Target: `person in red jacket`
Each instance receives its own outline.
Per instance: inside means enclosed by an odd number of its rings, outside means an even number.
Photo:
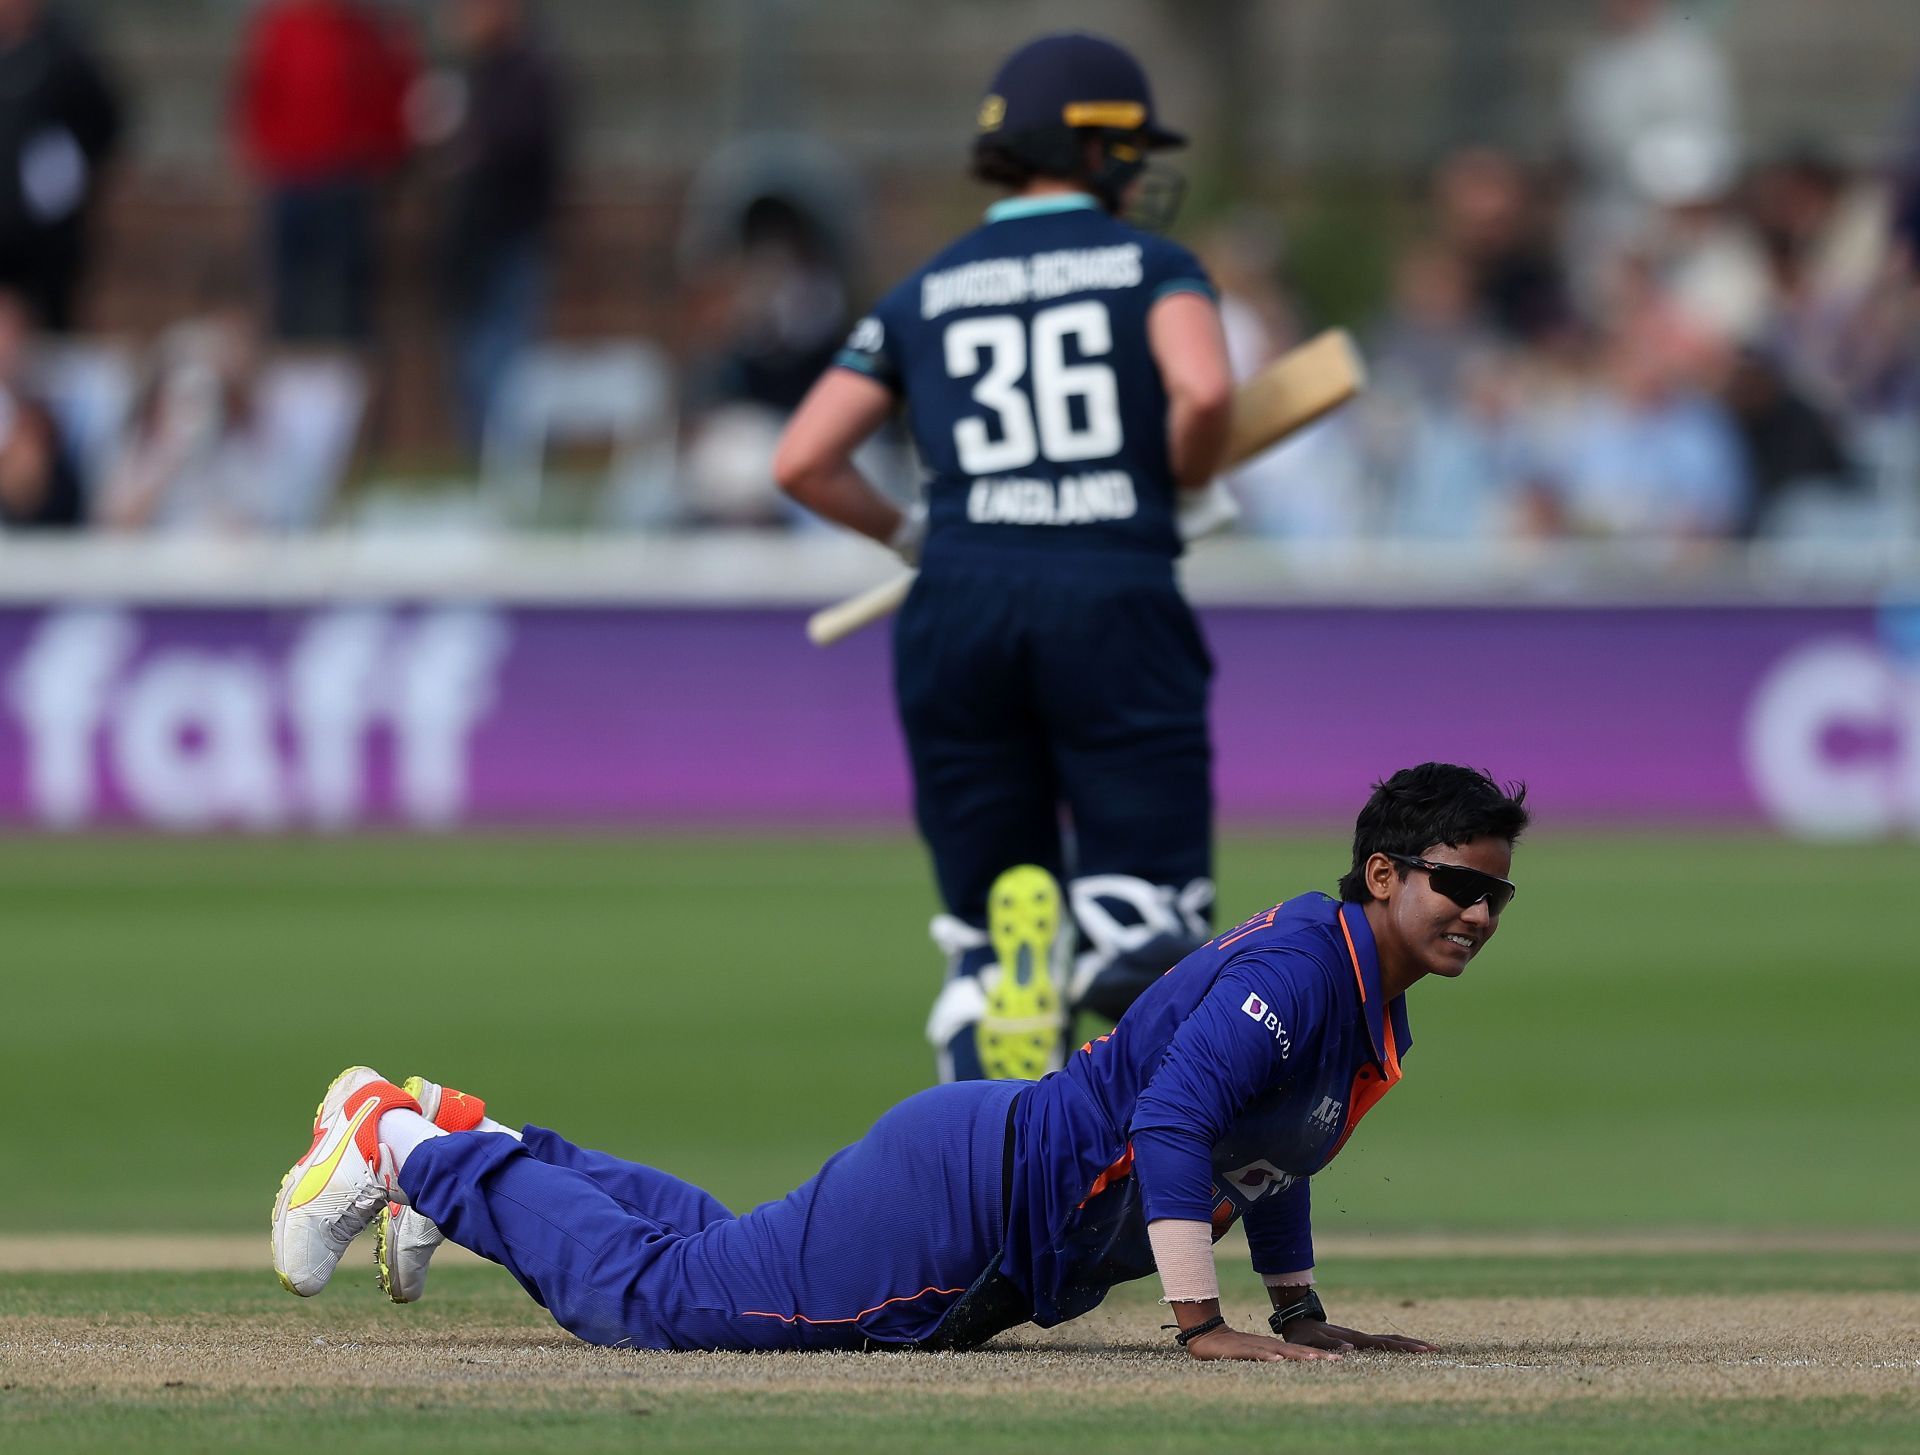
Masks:
[[[267,0],[256,12],[242,47],[233,118],[242,154],[265,191],[265,226],[274,331],[281,340],[362,343],[370,340],[377,273],[375,230],[378,184],[401,164],[409,150],[404,103],[419,69],[415,45],[397,18],[359,0]]]

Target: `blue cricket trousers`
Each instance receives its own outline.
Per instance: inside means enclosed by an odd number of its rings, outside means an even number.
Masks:
[[[970,1082],[935,1087],[902,1101],[792,1194],[736,1217],[707,1192],[659,1170],[574,1146],[550,1130],[528,1126],[523,1143],[503,1134],[469,1132],[429,1139],[409,1155],[399,1181],[415,1209],[434,1220],[451,1240],[503,1265],[568,1331],[593,1344],[665,1349],[846,1349],[915,1343],[930,1336],[950,1308],[998,1257],[1007,1225],[1003,1183],[1010,1111],[1024,1083]]]

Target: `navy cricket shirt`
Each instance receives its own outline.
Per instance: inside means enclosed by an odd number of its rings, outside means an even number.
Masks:
[[[1108,216],[1086,193],[1006,200],[989,210],[987,222],[959,239],[887,294],[856,326],[835,363],[876,379],[904,398],[913,439],[928,476],[929,531],[923,562],[1032,553],[1122,552],[1170,559],[1180,552],[1167,434],[1168,397],[1151,353],[1146,320],[1156,301],[1180,290],[1213,295],[1203,268],[1186,248]]]

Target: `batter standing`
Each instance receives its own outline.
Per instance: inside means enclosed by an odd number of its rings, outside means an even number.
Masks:
[[[1005,61],[980,109],[973,175],[1008,191],[983,222],[882,298],[793,417],[775,463],[781,486],[817,513],[892,546],[922,570],[894,631],[895,686],[912,769],[917,817],[947,910],[932,929],[948,960],[948,981],[928,1023],[944,1078],[1039,1075],[1058,1061],[1059,1027],[1070,1003],[1117,1018],[1155,977],[1210,934],[1212,900],[1208,649],[1174,579],[1181,497],[1210,483],[1225,447],[1232,383],[1212,287],[1190,252],[1119,217],[1141,194],[1148,153],[1184,143],[1157,122],[1145,73],[1125,50],[1093,35],[1061,34],[1034,40]],[[927,477],[925,506],[903,513],[858,472],[851,453],[902,404]],[[1085,950],[1069,973],[1043,936],[1061,917],[1043,876],[1030,875],[1008,891],[1036,913],[994,925],[1006,949],[997,957],[988,937],[990,885],[1014,865],[1035,865],[1063,881]],[[997,986],[982,987],[981,972],[1013,955],[1029,962]]]

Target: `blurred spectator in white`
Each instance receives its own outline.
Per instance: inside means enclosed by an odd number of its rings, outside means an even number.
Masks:
[[[403,108],[417,71],[416,49],[397,16],[364,0],[262,0],[241,46],[233,119],[241,152],[265,192],[264,229],[274,335],[282,341],[370,344],[379,271],[378,210],[380,184],[404,161],[409,146]]]
[[[1882,531],[1920,534],[1920,97],[1915,98],[1892,170],[1886,247],[1875,275],[1850,308],[1802,304],[1782,314],[1781,342],[1817,384],[1834,389],[1847,413],[1849,444],[1874,498]]]
[[[1490,148],[1467,148],[1445,159],[1434,178],[1433,200],[1439,237],[1464,266],[1470,299],[1483,322],[1509,341],[1537,343],[1569,325],[1572,308],[1548,210],[1539,189],[1515,157]]]
[[[1476,300],[1471,273],[1457,249],[1444,241],[1415,242],[1397,258],[1387,309],[1367,332],[1366,350],[1371,388],[1357,405],[1369,470],[1384,480],[1390,492],[1385,526],[1390,534],[1453,537],[1499,532],[1483,507],[1485,494],[1501,492],[1486,458],[1500,449],[1489,437],[1497,428],[1475,407],[1488,401],[1469,386],[1486,371],[1500,344]]]
[[[1582,51],[1571,70],[1566,97],[1569,139],[1582,186],[1568,237],[1581,289],[1596,282],[1608,254],[1643,231],[1650,209],[1710,196],[1738,171],[1739,161],[1737,109],[1731,68],[1717,43],[1686,12],[1661,0],[1600,0],[1604,32]]]
[[[1328,416],[1256,459],[1231,477],[1240,502],[1245,529],[1257,535],[1307,542],[1358,537],[1373,529],[1379,505],[1363,456],[1359,420],[1351,409]]]
[[[1198,250],[1215,284],[1230,362],[1237,378],[1249,377],[1301,339],[1301,330],[1294,307],[1279,283],[1284,258],[1279,226],[1269,218],[1245,212],[1217,225],[1201,240]]]
[[[64,15],[50,11],[38,0],[0,0],[0,286],[18,292],[42,327],[61,333],[74,328],[75,299],[87,262],[86,227],[102,171],[121,129],[121,113],[114,87],[83,37]]]
[[[703,414],[692,432],[680,462],[681,482],[688,506],[699,523],[712,525],[761,526],[781,523],[788,515],[769,491],[773,456],[784,428],[785,414],[757,403],[736,400],[717,405]]]
[[[794,519],[789,503],[771,484],[772,451],[781,424],[835,354],[850,323],[847,246],[824,211],[826,196],[771,188],[750,196],[709,230],[709,252],[689,259],[695,337],[714,341],[691,363],[686,402],[692,418],[682,472],[686,503],[694,519],[721,524],[773,524]]]
[[[536,336],[549,285],[551,238],[562,171],[564,82],[554,60],[533,29],[524,0],[445,0],[445,28],[464,61],[459,73],[436,78],[420,89],[414,109],[418,136],[441,147],[439,215],[441,274],[461,421],[467,441],[477,447],[507,374]]]
[[[1711,390],[1722,380],[1731,352],[1725,333],[1695,310],[1684,306],[1660,275],[1660,260],[1651,250],[1625,247],[1610,258],[1595,300],[1591,324],[1604,336],[1631,341],[1631,346],[1646,351],[1669,374],[1700,390]]]
[[[1742,447],[1725,409],[1645,336],[1623,329],[1608,338],[1594,384],[1570,411],[1543,416],[1545,433],[1535,447],[1539,470],[1570,530],[1576,534],[1647,538],[1716,538],[1734,534],[1749,517],[1751,491]]]
[[[1542,515],[1526,428],[1528,403],[1523,392],[1525,364],[1488,349],[1463,361],[1456,377],[1460,393],[1451,404],[1428,403],[1412,415],[1394,486],[1388,525],[1391,534],[1424,539],[1481,541],[1541,533]]]
[[[1865,180],[1850,179],[1842,167],[1815,151],[1801,151],[1758,168],[1748,185],[1748,206],[1766,248],[1771,270],[1772,297],[1762,345],[1789,375],[1794,387],[1829,409],[1849,408],[1855,344],[1865,324],[1863,313],[1878,306],[1873,296],[1889,275],[1893,244],[1887,188]]]
[[[301,529],[316,524],[332,498],[353,446],[364,401],[364,385],[358,368],[340,356],[310,355],[268,360],[258,326],[248,310],[229,305],[169,329],[157,342],[134,408],[123,450],[105,483],[97,517],[111,529],[243,534]]]
[[[1887,187],[1879,181],[1856,175],[1819,147],[1806,144],[1757,168],[1746,186],[1748,208],[1762,237],[1792,252],[1807,290],[1821,299],[1856,299],[1874,284],[1882,271],[1890,246],[1891,207]]]
[[[1244,528],[1265,536],[1310,540],[1349,537],[1362,533],[1370,513],[1371,496],[1359,455],[1356,423],[1342,414],[1326,419],[1231,473],[1226,481],[1241,505]],[[1268,220],[1244,214],[1211,231],[1199,250],[1217,290],[1230,363],[1236,380],[1247,379],[1304,339],[1296,311],[1281,287],[1282,250],[1279,232]]]
[[[1722,348],[1754,342],[1768,326],[1775,300],[1773,276],[1763,241],[1746,214],[1734,205],[1735,176],[1731,171],[1702,178],[1698,193],[1675,193],[1649,220],[1644,238],[1637,244],[1651,260],[1659,282],[1675,307]]]
[[[159,338],[137,397],[123,452],[105,483],[98,512],[102,523],[117,530],[171,529],[241,531],[251,528],[262,492],[270,488],[273,466],[256,427],[253,393],[260,360],[260,341],[251,316],[235,307],[173,327]]]
[[[55,418],[32,384],[34,325],[26,303],[12,292],[0,292],[0,530],[73,527],[81,524],[84,516],[83,494],[77,470]]]
[[[1446,407],[1459,397],[1465,367],[1491,353],[1499,342],[1476,302],[1469,268],[1456,249],[1443,243],[1421,242],[1409,247],[1396,261],[1387,312],[1370,328],[1366,356],[1376,388],[1421,406]]]

